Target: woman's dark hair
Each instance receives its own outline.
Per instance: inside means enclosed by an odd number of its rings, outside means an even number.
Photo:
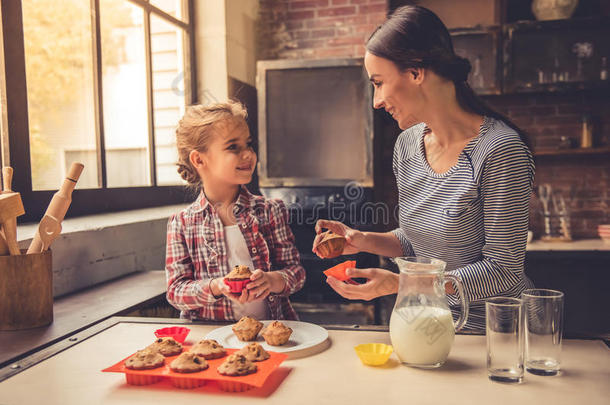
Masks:
[[[420,68],[429,69],[438,75],[454,82],[456,90],[456,97],[459,104],[462,108],[473,113],[492,117],[501,120],[518,133],[522,141],[531,149],[530,143],[526,134],[506,117],[494,110],[474,92],[467,82],[468,75],[471,69],[470,61],[455,54],[450,35],[446,27],[436,14],[422,6],[404,6],[399,8],[380,26],[373,33],[367,42],[366,47],[367,51],[374,55],[390,60],[402,71],[411,68]]]

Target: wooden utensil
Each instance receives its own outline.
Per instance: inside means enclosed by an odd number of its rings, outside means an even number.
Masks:
[[[27,251],[28,254],[42,252],[46,250],[54,239],[58,236],[61,231],[61,224],[70,205],[72,193],[85,165],[73,162],[62,184],[60,189],[55,193],[40,223],[37,231]]]
[[[0,232],[0,256],[9,255],[9,248],[5,238],[4,234],[1,229]]]
[[[4,234],[6,244],[11,255],[20,255],[21,253],[18,246],[16,229],[17,225],[16,218],[25,213],[20,194],[11,191],[11,186],[13,174],[13,169],[10,167],[5,167],[2,169],[3,177],[3,186],[4,190],[0,196],[0,221]]]

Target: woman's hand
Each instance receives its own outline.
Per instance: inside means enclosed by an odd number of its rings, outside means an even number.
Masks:
[[[351,277],[368,279],[365,283],[356,285],[343,282],[333,277],[328,277],[326,281],[337,293],[346,298],[356,300],[366,300],[368,301],[381,296],[397,293],[398,289],[398,275],[390,271],[377,268],[360,269],[356,268],[346,269],[346,274]]]
[[[321,234],[323,229],[328,229],[334,233],[345,237],[347,242],[343,250],[342,255],[354,254],[364,250],[365,240],[365,236],[363,232],[349,227],[337,221],[325,220],[318,220],[315,226],[316,236],[313,243],[312,252],[321,257],[316,248],[318,244],[323,237]]]

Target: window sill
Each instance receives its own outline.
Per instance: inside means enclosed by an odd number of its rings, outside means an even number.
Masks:
[[[79,232],[92,231],[96,231],[112,227],[164,219],[188,206],[190,204],[173,205],[109,213],[98,214],[65,219],[62,223],[62,235]],[[38,223],[27,223],[18,225],[18,241],[27,241],[32,239],[38,227]]]

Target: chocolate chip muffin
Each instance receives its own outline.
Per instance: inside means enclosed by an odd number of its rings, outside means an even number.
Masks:
[[[340,256],[342,253],[346,243],[346,239],[344,236],[336,234],[329,230],[321,234],[324,236],[316,246],[316,249],[322,258],[334,258]]]
[[[211,339],[209,340],[202,340],[192,346],[189,352],[201,357],[207,360],[220,358],[226,355],[226,351],[223,346],[219,344],[216,340]]]
[[[292,329],[286,326],[278,321],[273,321],[265,327],[265,328],[261,333],[261,335],[265,340],[267,344],[275,346],[280,346],[286,343],[289,339],[292,333]]]
[[[170,363],[170,370],[181,373],[191,373],[201,371],[207,369],[209,366],[205,359],[193,353],[188,352],[184,352],[175,359]]]
[[[182,345],[173,338],[171,337],[161,337],[163,338],[158,338],[155,342],[148,346],[146,349],[154,350],[167,357],[179,354],[182,352]]]
[[[228,376],[241,376],[253,373],[257,371],[257,366],[254,364],[243,355],[238,353],[234,353],[228,357],[217,369],[220,374]]]
[[[225,276],[225,280],[226,279],[230,281],[238,281],[251,278],[252,272],[248,266],[244,265],[237,265],[232,269],[230,273]]]
[[[152,350],[145,349],[136,352],[136,353],[125,361],[125,366],[130,369],[137,370],[153,369],[164,365],[165,361],[165,357],[156,351]]]
[[[243,316],[235,325],[233,325],[232,329],[235,334],[240,341],[254,341],[264,324],[255,319],[247,316]]]
[[[258,342],[253,342],[240,349],[237,353],[244,355],[247,359],[254,362],[267,360],[271,356]]]

